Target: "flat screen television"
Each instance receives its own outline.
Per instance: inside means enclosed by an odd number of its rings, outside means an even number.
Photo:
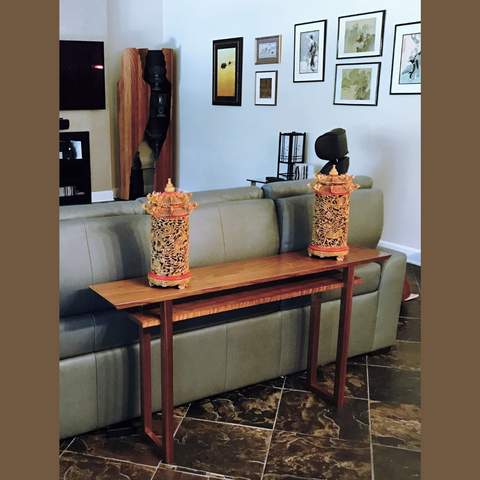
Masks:
[[[104,41],[84,41],[60,40],[60,53],[59,57],[60,63],[60,110],[98,110],[106,108],[105,101],[104,47]]]

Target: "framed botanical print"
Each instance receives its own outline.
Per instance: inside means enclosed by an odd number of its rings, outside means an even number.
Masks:
[[[213,60],[212,83],[212,105],[218,105],[241,106],[242,90],[242,73],[243,51],[243,37],[213,41]]]
[[[421,94],[421,22],[414,22],[416,23],[400,24],[395,26],[395,32],[390,94]]]
[[[380,75],[380,62],[374,63],[346,64],[337,64],[336,69],[334,103],[336,105],[355,105],[376,106],[378,101],[378,91]]]
[[[317,82],[324,81],[325,65],[326,32],[327,20],[322,20],[313,22],[298,24],[294,25],[294,63],[293,82]]]
[[[255,39],[255,64],[265,64],[280,63],[281,59],[281,34],[276,36],[264,37],[260,37]]]
[[[385,18],[386,10],[382,11],[339,17],[338,24],[337,59],[367,57],[378,56],[382,56]]]
[[[255,105],[266,105],[275,106],[277,102],[277,71],[261,71],[259,72],[255,72]]]

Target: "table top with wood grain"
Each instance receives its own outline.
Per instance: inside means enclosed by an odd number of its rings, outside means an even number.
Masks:
[[[259,289],[260,284],[264,284],[259,295],[273,299],[290,298],[294,289],[295,296],[339,288],[343,286],[341,272],[319,275],[323,272],[329,272],[389,258],[389,254],[376,250],[354,245],[349,245],[350,250],[344,259],[339,261],[334,258],[309,257],[305,250],[267,257],[246,260],[191,269],[192,276],[187,288],[181,289],[174,287],[149,287],[147,276],[90,286],[90,288],[108,301],[118,309],[131,309],[173,300],[177,303],[191,303],[201,298],[204,306],[208,296],[212,296],[212,303],[219,303],[219,293],[225,296],[234,293],[235,297],[228,298],[227,303],[233,301],[242,306],[242,297],[253,301],[253,288]],[[187,316],[183,318],[181,313],[177,308],[177,320],[191,317]],[[282,296],[282,289],[286,289],[286,296]],[[355,283],[361,283],[361,279],[356,278]],[[256,301],[266,303],[264,298]]]

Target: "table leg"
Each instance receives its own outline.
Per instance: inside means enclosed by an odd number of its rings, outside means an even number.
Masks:
[[[152,429],[152,408],[151,371],[151,340],[150,329],[139,326],[140,362],[141,404],[141,419],[142,437],[147,440]]]
[[[317,367],[318,357],[319,339],[320,323],[321,309],[322,293],[319,292],[311,295],[310,320],[308,342],[307,371],[307,388],[311,391],[330,403],[333,403],[333,395],[320,386],[317,381]]]
[[[162,305],[161,346],[161,376],[162,398],[162,432],[164,460],[169,464],[173,463],[174,457],[173,447],[174,443],[173,394],[173,339],[172,316],[172,301],[165,301]]]
[[[345,402],[345,387],[349,340],[354,280],[354,274],[355,266],[343,268],[343,279],[344,285],[342,289],[341,298],[339,329],[337,345],[336,367],[335,372],[334,397],[334,402],[337,407],[341,407]]]
[[[321,305],[321,292],[312,295],[308,344],[307,377],[307,388],[327,401],[338,407],[344,406],[345,400],[345,386],[349,339],[351,315],[354,279],[354,267],[345,267],[343,270],[343,281],[344,285],[342,289],[341,300],[335,371],[334,390],[333,395],[320,386],[317,381],[317,363],[319,340]]]

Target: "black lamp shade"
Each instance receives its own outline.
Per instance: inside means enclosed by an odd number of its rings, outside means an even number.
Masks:
[[[315,143],[315,150],[316,154],[320,159],[327,160],[335,160],[343,158],[348,153],[348,149],[346,135],[346,131],[341,128],[336,128],[318,137]]]

